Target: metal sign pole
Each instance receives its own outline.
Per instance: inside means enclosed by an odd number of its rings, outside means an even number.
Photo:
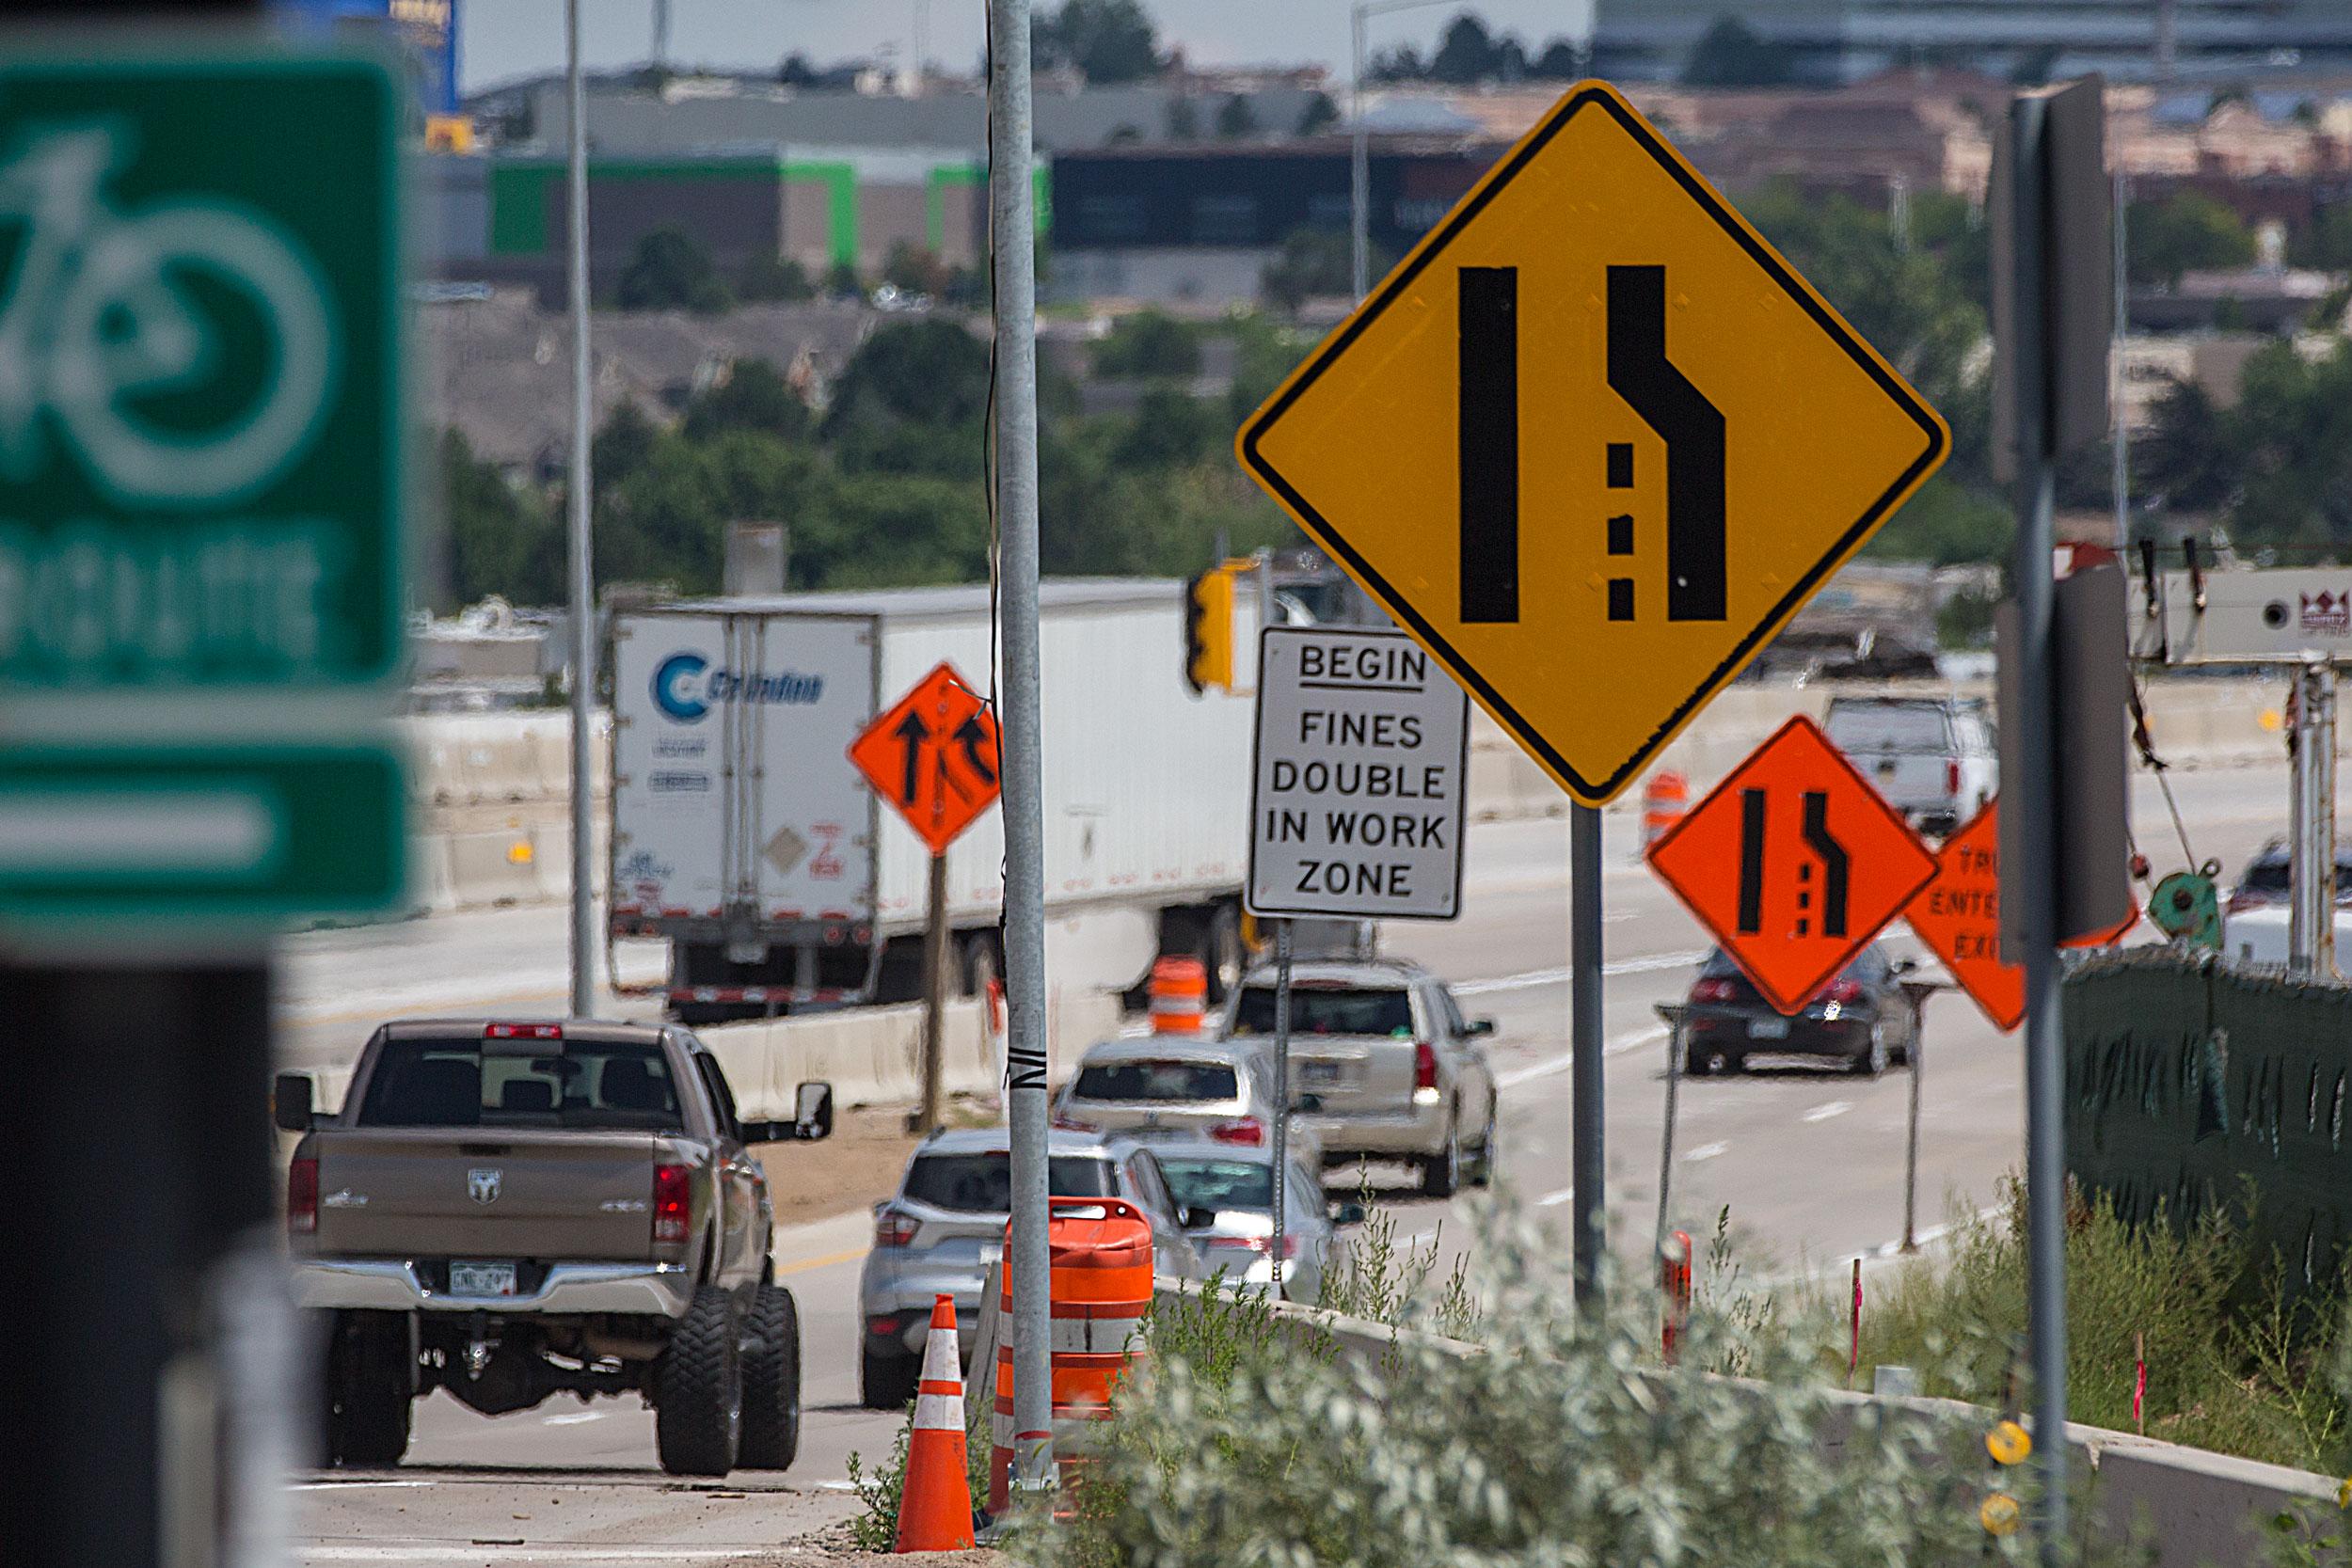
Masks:
[[[1007,1116],[1010,1144],[1011,1204],[1009,1266],[1014,1297],[1013,1488],[1024,1493],[1042,1492],[1056,1483],[1051,1427],[1050,1263],[1047,1230],[1048,1070],[1043,916],[1035,300],[1029,0],[990,0],[989,117],[991,150],[990,211],[995,370],[994,479],[999,526],[1003,671],[999,687],[1005,852],[1005,939],[1009,1028]]]
[[[1669,1024],[1661,1162],[1653,1253],[1662,1259],[1668,1233],[1671,1175],[1677,1107],[1677,1094],[1685,1047],[1683,1026],[1684,1007],[1675,1005],[1661,1005],[1657,1009]]]
[[[1572,803],[1569,809],[1570,836],[1569,961],[1571,992],[1573,1251],[1576,1298],[1587,1317],[1598,1317],[1603,1309],[1602,1278],[1604,1164],[1601,913],[1601,814],[1598,808]]]
[[[1914,1001],[1915,1023],[1906,1063],[1910,1080],[1904,1191],[1904,1215],[1901,1251],[1907,1254],[1917,1251],[1915,1236],[1915,1205],[1924,1043],[1923,1019],[1925,996]]]
[[[927,1133],[940,1124],[945,1041],[948,926],[946,911],[947,858],[944,850],[930,856],[928,894],[928,910],[924,955],[925,1024],[920,1102],[913,1131]]]
[[[593,429],[585,109],[580,44],[580,0],[567,0],[565,13],[567,65],[567,198],[569,318],[572,331],[570,464],[567,487],[570,579],[571,686],[570,1010],[573,1017],[593,1017],[596,1011],[591,745],[596,696],[596,638],[590,491]]]
[[[1282,1299],[1284,1276],[1283,1257],[1287,1138],[1290,1101],[1289,1076],[1291,984],[1294,960],[1293,920],[1286,918],[1278,921],[1276,932],[1275,1111],[1273,1131],[1272,1227],[1270,1245],[1270,1298]]]
[[[2296,673],[2294,732],[2289,965],[2292,970],[2327,976],[2333,974],[2334,826],[2334,679],[2331,667],[2314,662]]]
[[[2025,866],[2057,868],[2058,788],[2052,681],[2054,486],[2050,293],[2044,272],[2051,237],[2045,100],[2022,94],[2010,103],[2010,150],[2016,217],[2006,264],[2011,268],[2016,332],[2010,375],[2014,402],[2017,529],[2012,570],[2017,606],[2017,776],[2003,779],[2003,813],[2016,812],[2016,843]],[[2029,1323],[2036,1418],[2034,1455],[2042,1483],[2039,1527],[2042,1561],[2057,1568],[2064,1560],[2068,1528],[2064,1279],[2063,1069],[2057,932],[2058,887],[2048,874],[2015,883],[2026,895],[2016,911],[2025,974],[2029,1299]]]

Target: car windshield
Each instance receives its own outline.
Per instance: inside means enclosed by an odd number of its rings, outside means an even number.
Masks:
[[[667,1058],[658,1043],[564,1041],[544,1054],[483,1054],[479,1038],[394,1038],[383,1042],[359,1111],[358,1125],[380,1127],[545,1127],[682,1131],[682,1113]]]
[[[1234,1100],[1237,1093],[1236,1071],[1231,1064],[1183,1060],[1151,1059],[1099,1063],[1080,1068],[1073,1092],[1078,1098],[1098,1101],[1176,1102]]]
[[[908,1167],[902,1195],[907,1200],[940,1209],[972,1213],[1005,1213],[1010,1212],[1009,1155],[1001,1151],[962,1154],[937,1153],[918,1155]],[[1057,1196],[1116,1196],[1113,1174],[1107,1161],[1090,1156],[1056,1156],[1049,1160],[1049,1193]]]
[[[1270,1164],[1247,1161],[1162,1157],[1160,1164],[1167,1183],[1179,1207],[1216,1210],[1251,1210],[1263,1213],[1270,1211],[1272,1200],[1272,1172]]]
[[[1410,1038],[1414,1031],[1409,992],[1402,988],[1324,987],[1295,984],[1291,996],[1291,1032],[1295,1036],[1390,1036]],[[1271,987],[1251,986],[1241,996],[1233,1030],[1235,1034],[1270,1035],[1276,1030],[1275,993]]]

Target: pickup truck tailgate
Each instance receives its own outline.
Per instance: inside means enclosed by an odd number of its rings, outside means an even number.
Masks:
[[[1407,1106],[1415,1085],[1416,1044],[1411,1037],[1294,1036],[1291,1044],[1292,1093],[1317,1095],[1324,1104],[1320,1115],[1341,1117],[1357,1110],[1389,1112]]]
[[[653,1168],[663,1141],[657,1134],[628,1131],[578,1131],[328,1128],[318,1132],[318,1252],[341,1257],[441,1257],[630,1261],[650,1259]]]

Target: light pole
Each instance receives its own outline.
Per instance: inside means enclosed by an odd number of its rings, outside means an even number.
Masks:
[[[596,956],[592,868],[592,754],[596,651],[590,504],[592,420],[585,112],[579,0],[566,0],[568,117],[567,136],[568,239],[567,279],[572,334],[572,433],[568,492],[571,659],[571,812],[570,1010],[573,1017],[591,1017],[596,1011]]]
[[[1363,90],[1366,24],[1370,17],[1444,4],[1455,4],[1458,0],[1359,0],[1351,6],[1351,100],[1352,150],[1351,178],[1351,277],[1353,297],[1359,302],[1369,291],[1369,147],[1363,117]]]

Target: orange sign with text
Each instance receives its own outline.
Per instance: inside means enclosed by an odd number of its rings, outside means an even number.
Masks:
[[[2023,966],[2004,962],[2000,957],[1996,800],[1946,842],[1938,856],[1938,874],[1905,913],[1909,923],[1998,1030],[2009,1032],[2020,1023],[2026,1012]],[[2130,917],[2110,930],[2092,934],[2064,945],[2081,947],[2103,946],[2121,939],[2138,920],[2136,908]]]
[[[1768,1002],[1783,1013],[1795,1013],[1842,971],[1935,875],[1937,862],[1912,829],[1810,720],[1800,716],[1782,727],[1652,847],[1647,858],[1652,867],[1732,957]]]
[[[986,700],[972,690],[951,665],[944,661],[864,731],[848,750],[850,757],[879,794],[891,803],[937,856],[995,801],[1000,792],[998,730]]]

